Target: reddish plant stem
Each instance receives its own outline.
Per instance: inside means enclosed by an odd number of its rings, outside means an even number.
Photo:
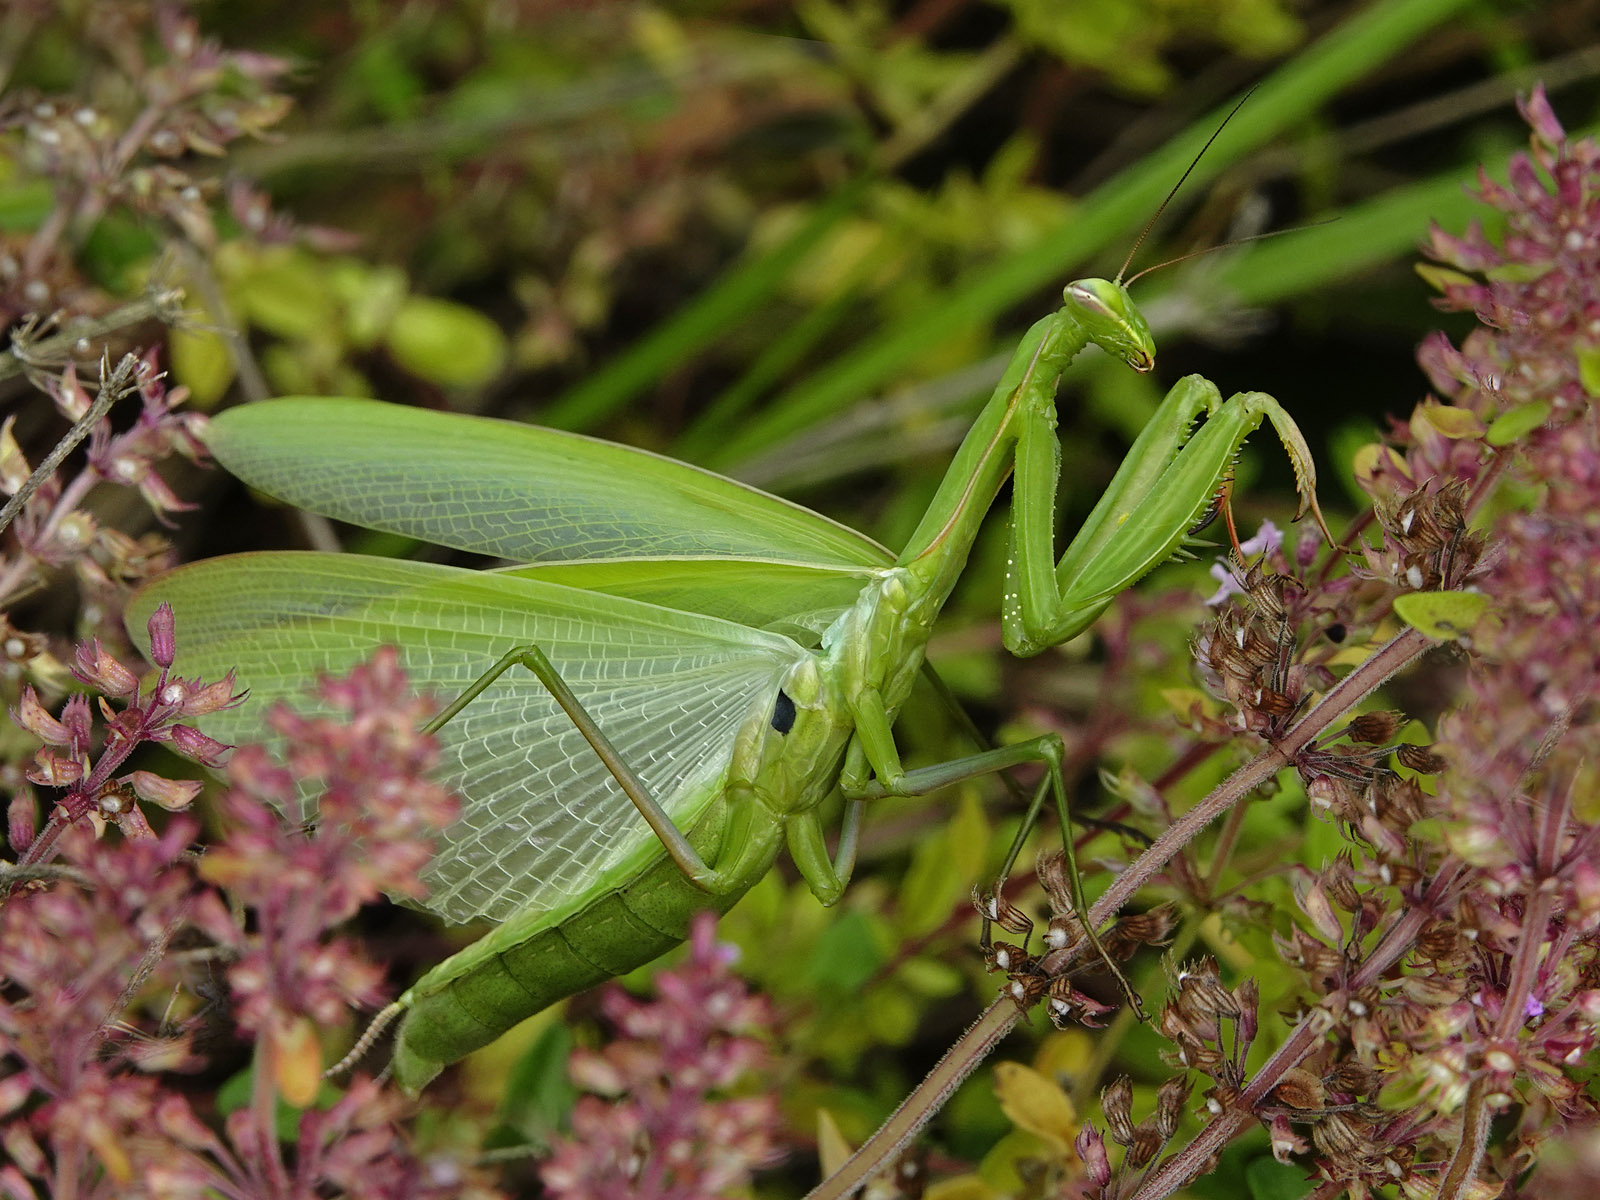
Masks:
[[[1152,1172],[1127,1200],[1157,1200],[1169,1196],[1201,1175],[1216,1154],[1256,1119],[1255,1111],[1287,1073],[1315,1049],[1331,1019],[1326,1009],[1320,1006],[1305,1015],[1282,1044],[1226,1111],[1209,1123],[1187,1146]],[[1450,859],[1434,878],[1421,902],[1406,908],[1344,988],[1346,995],[1375,983],[1398,959],[1412,948],[1419,933],[1460,877],[1459,865]]]
[[[1245,764],[1166,831],[1120,875],[1090,910],[1089,921],[1103,924],[1214,819],[1282,769],[1317,736],[1429,647],[1429,638],[1410,627],[1392,639],[1336,685],[1280,742]],[[844,1165],[809,1194],[806,1200],[839,1200],[855,1192],[907,1144],[1019,1021],[1021,1014],[1009,996],[1001,996],[964,1033],[892,1115]],[[1192,1144],[1146,1179],[1135,1197],[1144,1200],[1166,1195],[1199,1172],[1206,1160],[1254,1116],[1242,1098],[1239,1107],[1215,1119]],[[1315,1012],[1307,1017],[1269,1062],[1247,1093],[1259,1102],[1287,1069],[1309,1054],[1322,1030]],[[1356,977],[1373,980],[1410,946],[1432,911],[1426,903],[1406,911]],[[1046,956],[1041,965],[1049,972],[1064,971],[1075,951],[1069,948]],[[1456,876],[1453,868],[1438,875],[1431,892]],[[1209,1148],[1196,1156],[1190,1153],[1204,1138]],[[1171,1182],[1158,1191],[1152,1185],[1171,1176]]]
[[[1543,809],[1539,820],[1534,877],[1522,922],[1523,934],[1511,959],[1506,989],[1492,1041],[1502,1047],[1514,1047],[1524,1023],[1527,1003],[1532,993],[1554,910],[1554,894],[1545,884],[1553,880],[1560,865],[1560,844],[1570,806],[1570,789],[1565,789]],[[1462,1133],[1438,1192],[1439,1200],[1460,1200],[1476,1180],[1487,1148],[1493,1106],[1489,1103],[1494,1083],[1486,1064],[1479,1063],[1479,1073],[1472,1080],[1463,1106]]]

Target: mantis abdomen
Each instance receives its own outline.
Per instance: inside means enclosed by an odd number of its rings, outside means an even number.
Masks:
[[[396,1080],[414,1095],[444,1067],[492,1041],[524,1019],[577,992],[643,965],[685,940],[693,914],[708,909],[724,913],[770,869],[782,841],[775,825],[766,836],[771,848],[759,870],[747,873],[726,890],[711,894],[694,886],[665,853],[629,882],[596,896],[575,913],[548,912],[511,920],[419,980],[400,1000],[406,1011],[398,1034],[393,1061]],[[733,803],[722,793],[686,834],[705,862],[716,863],[729,840],[730,824],[746,814],[770,821],[766,813],[748,814],[753,805]]]

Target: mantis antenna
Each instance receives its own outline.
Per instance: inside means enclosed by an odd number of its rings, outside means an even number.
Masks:
[[[1182,187],[1200,161],[1228,124],[1250,98],[1260,85],[1258,84],[1251,87],[1230,111],[1211,135],[1160,204],[1133,244],[1115,278],[1114,283],[1123,284],[1124,275],[1142,244],[1171,201]]]

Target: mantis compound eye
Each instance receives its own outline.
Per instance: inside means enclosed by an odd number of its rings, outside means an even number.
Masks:
[[[1116,320],[1116,316],[1111,307],[1092,285],[1101,281],[1084,280],[1069,284],[1064,290],[1063,299],[1083,310],[1086,315],[1108,321]]]

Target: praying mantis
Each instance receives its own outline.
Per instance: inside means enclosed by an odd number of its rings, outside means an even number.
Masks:
[[[292,552],[233,555],[184,567],[141,590],[127,618],[138,629],[160,601],[172,604],[181,636],[177,670],[209,677],[235,667],[251,701],[210,717],[204,731],[227,742],[257,738],[264,704],[298,695],[317,673],[346,669],[381,645],[396,645],[415,684],[456,699],[429,725],[444,746],[444,778],[465,800],[427,874],[427,907],[452,923],[488,918],[498,927],[422,976],[402,997],[393,1065],[400,1086],[414,1093],[449,1064],[557,1000],[649,961],[683,938],[696,910],[726,910],[770,869],[783,847],[822,903],[837,901],[852,871],[863,806],[878,797],[920,795],[965,778],[1035,762],[1071,848],[1060,739],[1051,735],[908,771],[893,734],[941,608],[961,575],[981,522],[1009,477],[1014,491],[1001,629],[1008,651],[1030,656],[1084,632],[1118,594],[1175,553],[1215,507],[1242,442],[1266,418],[1292,457],[1303,502],[1315,511],[1314,470],[1306,443],[1284,408],[1261,392],[1222,398],[1214,384],[1192,375],[1171,389],[1066,552],[1057,559],[1054,528],[1060,459],[1054,398],[1060,373],[1091,342],[1142,373],[1154,366],[1154,340],[1120,277],[1071,282],[1060,309],[1031,326],[959,449],[920,523],[899,555],[820,515],[720,476],[637,449],[537,427],[350,399],[286,398],[236,408],[213,421],[207,442],[219,462],[255,488],[332,518],[524,564],[490,571],[371,557]],[[820,811],[835,791],[846,799],[842,835],[830,857]]]

